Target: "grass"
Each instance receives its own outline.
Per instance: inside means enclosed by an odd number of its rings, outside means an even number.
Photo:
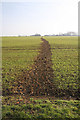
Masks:
[[[48,40],[51,46],[52,55],[52,59],[54,74],[53,82],[55,82],[55,84],[58,88],[63,89],[63,88],[66,89],[68,88],[73,89],[78,89],[78,38],[74,36],[75,37],[69,36],[57,36],[59,37],[55,36],[57,37],[43,37],[47,40]],[[3,84],[6,84],[4,83],[6,80],[6,83],[7,87],[9,83],[7,82],[11,81],[14,81],[17,75],[23,70],[29,70],[34,62],[34,60],[38,54],[39,48],[41,42],[40,37],[3,37],[2,42],[2,69],[3,79]]]
[[[3,37],[2,42],[2,75],[3,85],[3,89],[5,92],[5,96],[3,96],[2,104],[2,112],[3,120],[7,119],[10,120],[10,119],[15,120],[21,120],[30,118],[31,120],[34,119],[39,120],[37,119],[48,118],[60,119],[59,118],[66,120],[67,119],[76,119],[78,120],[80,118],[79,109],[80,105],[80,101],[76,100],[61,100],[56,98],[50,99],[52,98],[47,98],[44,96],[46,98],[38,98],[38,100],[35,96],[33,99],[30,95],[29,97],[25,96],[17,95],[19,96],[8,96],[7,93],[6,94],[8,88],[11,89],[13,83],[15,84],[16,77],[20,74],[21,74],[22,70],[29,70],[34,62],[34,60],[38,54],[40,45],[41,42],[40,37]],[[74,89],[77,90],[78,88],[78,41],[77,37],[61,37],[58,36],[54,37],[43,37],[47,40],[48,40],[51,46],[52,56],[53,68],[54,72],[54,76],[53,80],[56,86],[61,89],[65,89],[65,90],[69,88],[72,90]],[[60,93],[59,93],[57,94],[62,94]]]
[[[13,70],[16,66],[16,69],[27,69],[27,67],[32,65],[33,64],[33,60],[35,56],[37,56],[39,50],[40,42],[41,42],[40,37],[3,37],[2,40],[2,61],[3,59],[2,64],[3,69],[7,69],[4,71],[10,71],[8,70],[13,68]]]
[[[68,36],[64,37],[66,36],[60,36],[56,37],[45,37],[46,40],[48,40],[51,46],[52,56],[52,61],[53,65],[54,75],[53,81],[54,81],[58,88],[65,89],[69,88],[72,89],[78,89],[78,37]]]
[[[80,102],[77,100],[69,100],[71,101],[65,100],[61,100],[57,99],[59,100],[49,99],[51,100],[47,99],[41,99],[37,98],[39,99],[30,98],[33,99],[28,101],[29,103],[24,104],[20,104],[20,103],[16,105],[14,105],[14,104],[10,106],[8,105],[4,105],[2,106],[3,114],[3,119],[5,118],[10,119],[11,116],[12,120],[16,119],[14,120],[20,119],[22,120],[24,118],[31,118],[31,120],[34,119],[45,118],[45,119],[48,118],[55,118],[53,119],[58,118],[56,119],[61,118],[65,120],[69,118],[71,119],[75,118],[73,119],[78,119],[80,117],[79,114],[80,116],[79,112]]]
[[[39,48],[41,42],[40,37],[3,37],[2,40],[2,71],[3,87],[4,91],[8,92],[7,91],[8,87],[10,90],[12,85],[16,80],[16,78],[20,73],[21,75],[22,70],[29,70],[34,62],[34,60],[38,54]],[[5,94],[7,94],[6,92]]]

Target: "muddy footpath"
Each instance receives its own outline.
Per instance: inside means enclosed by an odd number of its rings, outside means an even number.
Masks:
[[[40,48],[39,55],[37,57],[34,61],[34,63],[32,67],[29,71],[23,71],[23,73],[19,76],[18,77],[16,83],[17,81],[17,87],[14,87],[14,93],[18,94],[31,95],[54,95],[55,86],[53,82],[54,73],[52,67],[51,52],[51,50],[49,42],[42,38],[41,37],[42,42]]]

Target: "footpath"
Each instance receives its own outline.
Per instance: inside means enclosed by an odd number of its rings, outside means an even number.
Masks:
[[[31,67],[33,68],[28,71],[24,71],[20,77],[19,75],[19,78],[17,80],[17,87],[16,92],[17,94],[34,95],[54,95],[54,91],[55,87],[53,83],[53,76],[54,78],[52,66],[51,55],[51,49],[48,41],[44,40],[46,39],[41,38],[42,41],[39,54],[34,62],[33,66]]]

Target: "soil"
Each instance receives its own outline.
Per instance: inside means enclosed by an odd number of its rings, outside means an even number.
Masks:
[[[53,76],[54,78],[52,66],[51,53],[51,49],[49,44],[48,41],[44,40],[46,39],[41,38],[42,41],[40,49],[39,54],[35,60],[33,66],[31,67],[33,68],[28,71],[23,71],[23,72],[17,79],[17,88],[15,88],[14,93],[20,94],[37,95],[54,95],[55,86],[53,82]]]

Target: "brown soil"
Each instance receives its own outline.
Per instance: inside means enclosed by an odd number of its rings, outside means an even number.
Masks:
[[[17,79],[17,87],[13,87],[16,88],[12,91],[15,91],[13,92],[19,94],[38,95],[54,95],[55,84],[54,86],[53,81],[53,71],[52,67],[51,54],[51,49],[49,44],[48,41],[44,40],[46,39],[41,38],[42,41],[39,54],[34,62],[33,66],[31,67],[33,68],[28,71],[24,71]]]

